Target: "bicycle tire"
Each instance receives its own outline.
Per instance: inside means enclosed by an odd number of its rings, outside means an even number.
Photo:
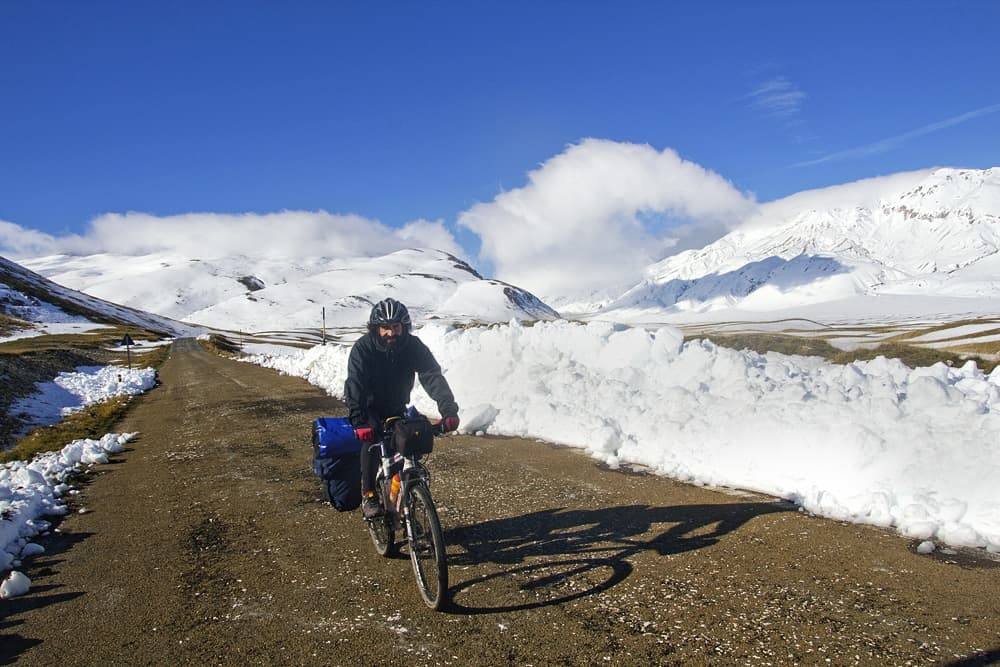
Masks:
[[[411,560],[418,588],[426,605],[434,610],[440,610],[446,601],[448,586],[448,575],[445,544],[443,534],[434,503],[426,486],[420,483],[409,486],[407,497],[410,524],[407,533],[407,538]]]
[[[378,554],[383,557],[393,557],[397,551],[396,547],[395,536],[392,517],[385,510],[382,515],[369,519],[365,520],[373,543]]]

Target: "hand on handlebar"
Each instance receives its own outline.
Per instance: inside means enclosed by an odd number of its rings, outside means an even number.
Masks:
[[[375,430],[369,427],[355,429],[355,435],[362,443],[369,444],[373,443],[375,440]]]
[[[456,416],[450,416],[444,417],[441,421],[441,429],[443,433],[449,432],[456,431],[459,425],[459,418]]]

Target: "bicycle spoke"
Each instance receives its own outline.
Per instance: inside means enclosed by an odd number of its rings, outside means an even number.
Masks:
[[[367,526],[372,540],[378,554],[384,557],[389,557],[395,554],[396,550],[395,537],[391,519],[387,514],[370,519],[366,519]]]
[[[426,604],[436,610],[443,606],[447,591],[447,566],[444,540],[437,514],[428,490],[421,484],[416,484],[409,488],[408,497],[409,519],[409,533],[408,538],[411,560],[419,589]]]

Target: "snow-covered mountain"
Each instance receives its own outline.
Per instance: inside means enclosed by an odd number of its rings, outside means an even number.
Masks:
[[[986,170],[934,169],[904,173],[798,194],[762,205],[735,230],[703,248],[680,253],[648,266],[643,282],[610,295],[594,293],[584,304],[554,297],[564,316],[606,318],[626,322],[691,322],[721,320],[808,318],[822,321],[868,319],[872,316],[948,319],[1000,313],[1000,167]],[[523,288],[484,278],[465,262],[437,249],[406,249],[378,257],[282,256],[265,247],[253,256],[194,257],[164,252],[142,255],[51,256],[20,261],[27,267],[59,283],[115,303],[214,328],[255,332],[318,329],[324,320],[327,327],[357,327],[364,321],[372,303],[389,295],[406,302],[419,320],[500,322],[557,318],[557,312]]]
[[[5,258],[0,257],[0,314],[32,326],[73,325],[79,328],[86,328],[92,325],[122,325],[133,326],[170,336],[191,335],[196,329],[182,323],[157,315],[112,303],[59,285]]]
[[[883,182],[883,192],[877,192],[879,183],[807,193],[767,204],[746,224],[706,247],[672,256],[647,268],[648,278],[602,308],[602,313],[642,319],[670,313],[768,312],[884,296],[960,298],[981,301],[1000,298],[1000,168],[985,170],[942,169],[898,175]]]
[[[495,322],[559,318],[557,313],[527,291],[498,281],[485,279],[463,261],[447,253],[428,249],[406,249],[378,257],[340,258],[318,257],[284,258],[267,256],[265,251],[256,257],[192,258],[163,253],[139,256],[107,255],[73,256],[59,255],[24,261],[25,265],[55,281],[112,301],[193,323],[228,330],[265,331],[319,328],[324,320],[327,327],[357,327],[365,321],[373,303],[390,295],[406,303],[417,319]]]

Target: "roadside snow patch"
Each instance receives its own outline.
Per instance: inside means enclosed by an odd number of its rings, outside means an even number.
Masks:
[[[40,553],[41,546],[31,542],[33,537],[50,529],[50,523],[40,517],[66,515],[67,508],[61,497],[71,489],[65,481],[82,467],[98,463],[106,463],[108,454],[122,451],[126,443],[134,439],[137,433],[122,434],[107,434],[99,440],[86,439],[74,441],[59,451],[38,456],[30,462],[14,461],[0,465],[0,539],[0,572],[10,569],[16,560]]]

